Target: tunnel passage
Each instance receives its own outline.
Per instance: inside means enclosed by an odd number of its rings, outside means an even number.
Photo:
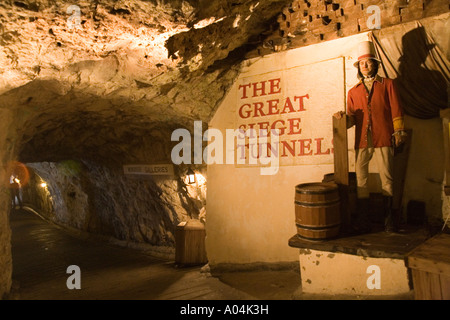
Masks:
[[[206,178],[205,166],[176,166],[172,176],[129,176],[124,174],[123,166],[131,164],[151,164],[160,163],[171,164],[171,151],[175,142],[170,141],[171,133],[182,126],[183,118],[178,122],[165,122],[125,109],[111,110],[113,101],[90,96],[82,103],[83,92],[77,92],[78,101],[73,104],[80,109],[61,112],[65,105],[76,100],[72,96],[54,95],[51,84],[45,85],[37,81],[3,94],[3,101],[17,101],[22,96],[32,96],[32,99],[25,99],[25,106],[20,104],[13,110],[8,134],[11,142],[11,150],[29,170],[30,180],[22,187],[24,205],[34,209],[46,220],[71,229],[92,234],[122,245],[142,248],[156,256],[173,260],[175,248],[175,227],[182,221],[205,215],[206,195],[206,185],[189,185],[186,181],[186,173],[189,167]],[[168,114],[161,113],[162,118]]]
[[[174,229],[177,224],[192,217],[197,217],[205,204],[201,199],[201,194],[195,194],[195,190],[188,190],[181,178],[159,180],[130,178],[125,176],[122,170],[103,167],[87,162],[69,161],[28,163],[31,173],[31,180],[23,189],[23,199],[24,203],[34,209],[46,219],[60,225],[94,234],[110,237],[128,242],[144,243],[155,247],[155,252],[167,258],[173,254],[174,240]]]
[[[82,112],[69,117],[59,116],[40,123],[37,119],[24,129],[19,159],[25,163],[31,172],[30,183],[23,188],[24,202],[35,208],[47,219],[61,225],[87,232],[111,237],[128,242],[145,243],[155,247],[157,252],[172,254],[174,245],[174,229],[179,222],[198,217],[200,212],[204,213],[206,201],[206,186],[192,185],[185,183],[187,166],[176,167],[172,176],[125,176],[123,166],[131,164],[171,163],[170,152],[174,142],[169,140],[172,128],[146,123],[147,128],[137,125],[133,127],[132,121],[107,121],[94,112]],[[196,170],[199,174],[204,168],[200,166]],[[30,134],[30,128],[37,130]]]
[[[172,176],[134,177],[125,175],[123,166],[133,164],[171,164],[171,151],[175,143],[171,141],[171,132],[189,122],[182,114],[177,121],[163,120],[172,117],[169,111],[153,116],[146,114],[146,108],[141,109],[129,102],[118,99],[109,99],[73,89],[61,93],[64,84],[58,81],[44,81],[36,80],[5,93],[2,100],[14,105],[10,133],[18,159],[27,165],[37,178],[24,188],[24,201],[42,211],[42,215],[53,222],[83,231],[112,237],[119,240],[144,243],[161,248],[166,248],[165,252],[172,253],[174,245],[174,228],[180,222],[199,215],[206,203],[206,193],[198,192],[198,185],[192,186],[185,183],[187,166],[177,166]],[[41,180],[47,184],[45,188],[40,187]],[[197,172],[205,169],[199,165]]]

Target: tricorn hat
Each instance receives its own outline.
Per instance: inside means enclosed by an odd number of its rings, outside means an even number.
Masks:
[[[358,66],[359,61],[365,58],[370,58],[375,60],[379,62],[381,62],[378,58],[375,49],[374,45],[372,41],[364,41],[359,43],[358,47],[357,56],[357,60],[354,64],[355,67],[359,67]]]

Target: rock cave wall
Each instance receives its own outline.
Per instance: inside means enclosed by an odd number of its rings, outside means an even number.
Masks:
[[[0,167],[0,298],[6,298],[12,285],[12,267],[11,244],[11,233],[9,217],[10,207],[10,197],[9,180],[7,164],[11,162],[14,158],[14,145],[9,134],[14,118],[11,110],[5,109],[0,109],[0,159],[2,163]]]
[[[165,178],[134,178],[123,174],[122,168],[108,168],[88,162],[68,161],[62,161],[55,163],[33,163],[28,165],[32,172],[29,184],[23,188],[24,202],[37,210],[45,218],[59,225],[96,235],[100,235],[120,240],[124,243],[149,244],[148,249],[160,254],[165,253],[166,257],[172,256],[175,243],[174,233],[176,225],[191,218],[198,218],[206,203],[206,194],[198,191],[197,187],[184,184],[183,172],[177,172],[175,176],[169,179]],[[47,185],[43,188],[40,184],[45,181]]]
[[[49,220],[53,220],[55,215],[53,200],[52,193],[55,194],[53,186],[46,185],[45,179],[44,181],[41,176],[37,174],[35,169],[33,169],[29,164],[28,169],[30,178],[27,184],[22,187],[22,199],[25,207],[29,207],[34,210],[38,212],[41,216]]]

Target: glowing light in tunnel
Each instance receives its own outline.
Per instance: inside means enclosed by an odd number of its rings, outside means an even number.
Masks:
[[[28,169],[25,164],[22,163],[17,161],[12,161],[7,164],[6,168],[7,172],[7,181],[5,181],[7,185],[11,188],[15,188],[15,187],[12,183],[14,182],[19,184],[18,187],[22,187],[28,184],[30,176]]]
[[[202,174],[198,173],[197,174],[196,172],[195,177],[198,183],[199,186],[200,184],[200,186],[206,183],[206,179]]]
[[[43,181],[40,185],[42,188],[46,188],[47,186],[48,185],[44,182]]]

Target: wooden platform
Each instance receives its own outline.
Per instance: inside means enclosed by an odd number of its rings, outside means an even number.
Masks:
[[[415,229],[404,233],[388,233],[381,231],[372,233],[349,236],[344,236],[334,239],[323,241],[312,241],[301,238],[297,235],[292,236],[289,240],[289,246],[301,249],[309,249],[332,252],[336,252],[368,257],[381,258],[404,259],[409,252],[427,240],[428,234],[422,230]]]
[[[302,285],[302,292],[314,294],[344,294],[358,296],[363,295],[384,296],[404,294],[410,294],[412,289],[409,273],[405,260],[409,253],[427,240],[428,232],[416,229],[401,233],[388,233],[381,231],[365,234],[340,236],[339,238],[322,241],[314,241],[303,239],[296,234],[289,239],[289,246],[299,249],[299,257]],[[367,284],[371,279],[370,273],[377,269],[378,284],[374,286]]]

